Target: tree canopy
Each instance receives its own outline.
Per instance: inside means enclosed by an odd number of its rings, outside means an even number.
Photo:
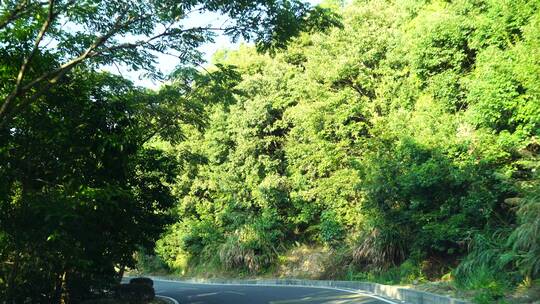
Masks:
[[[95,67],[106,65],[123,65],[134,70],[146,70],[148,77],[164,77],[155,67],[157,54],[162,53],[178,58],[183,65],[202,63],[201,53],[197,48],[206,42],[212,42],[217,32],[230,36],[235,40],[241,37],[249,41],[256,41],[259,48],[264,50],[284,47],[288,40],[302,31],[308,31],[338,24],[337,20],[326,10],[320,8],[314,9],[299,0],[215,1],[150,1],[146,0],[130,1],[121,0],[92,1],[54,0],[45,1],[27,0],[2,1],[0,12],[0,39],[3,63],[0,114],[1,124],[7,124],[6,120],[37,99],[67,73],[80,64]],[[217,13],[227,17],[226,22],[217,26],[212,24],[190,27],[189,16],[206,13]]]

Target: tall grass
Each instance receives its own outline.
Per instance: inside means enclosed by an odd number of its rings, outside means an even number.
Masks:
[[[456,269],[454,272],[455,282],[458,287],[462,289],[474,291],[476,295],[475,294],[474,303],[495,303],[505,295],[511,288],[513,279],[512,276],[512,271],[510,263],[514,257],[506,245],[509,230],[500,230],[495,233],[490,235],[486,235],[481,233],[476,234],[470,244],[470,252]]]
[[[355,263],[368,265],[370,268],[380,270],[385,270],[392,266],[395,266],[405,260],[406,254],[406,242],[396,231],[375,229],[369,234],[363,238],[361,243],[353,250],[353,259]]]
[[[540,175],[537,174],[536,178],[531,182],[526,185],[526,197],[520,201],[517,211],[518,225],[508,238],[508,244],[511,248],[515,256],[515,263],[518,270],[528,279],[535,279],[540,277]]]
[[[222,266],[227,270],[246,270],[252,274],[259,273],[277,260],[277,251],[265,234],[258,233],[249,227],[245,227],[245,229],[239,231],[229,236],[224,244],[220,245],[219,255]]]

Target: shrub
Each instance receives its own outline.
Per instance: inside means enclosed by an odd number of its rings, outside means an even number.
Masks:
[[[374,229],[370,234],[366,236],[353,252],[353,260],[358,264],[366,264],[374,267],[372,269],[381,270],[388,269],[389,267],[394,266],[405,259],[407,248],[404,240],[397,231]]]
[[[228,237],[226,241],[220,248],[219,252],[220,260],[225,269],[229,270],[242,269],[248,270],[251,273],[258,273],[273,263],[277,258],[277,251],[272,244],[271,237],[253,225],[247,225]]]
[[[275,261],[277,256],[269,247],[257,248],[250,247],[250,244],[245,243],[235,236],[231,236],[220,248],[220,260],[224,268],[228,270],[241,269],[247,270],[251,273],[258,273],[262,270],[267,267]]]
[[[422,272],[422,268],[421,265],[410,260],[407,260],[399,266],[399,269],[400,283],[411,283],[425,281],[427,280]]]
[[[471,246],[471,251],[467,257],[463,260],[454,273],[455,280],[457,287],[475,292],[474,303],[493,303],[504,296],[505,292],[511,289],[510,285],[515,279],[508,270],[506,261],[513,259],[509,255],[505,246],[506,232],[502,230],[490,236],[479,234],[473,239]]]
[[[136,264],[136,269],[139,273],[146,274],[167,274],[170,270],[169,266],[166,263],[159,255],[149,253],[145,250],[141,249],[135,254]]]
[[[169,227],[166,233],[163,234],[161,239],[156,243],[156,253],[161,261],[162,261],[172,270],[178,271],[179,270],[184,271],[188,266],[192,258],[205,260],[213,258],[207,253],[215,254],[216,249],[219,244],[223,243],[223,232],[214,224],[208,220],[184,219],[184,220]]]
[[[486,267],[482,267],[465,278],[464,282],[460,283],[467,289],[475,291],[476,293],[473,299],[473,303],[483,304],[494,303],[502,298],[510,288],[508,280],[506,280],[505,276]]]
[[[320,236],[323,242],[328,245],[333,246],[337,245],[344,237],[344,232],[345,232],[343,227],[337,219],[337,214],[333,211],[326,211],[321,214],[320,232]]]

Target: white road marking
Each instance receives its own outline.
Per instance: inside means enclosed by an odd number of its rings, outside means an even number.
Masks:
[[[169,300],[173,302],[175,304],[181,304],[178,301],[172,298],[167,296],[157,295],[155,296],[157,297]]]
[[[357,294],[373,298],[391,304],[399,304],[400,302],[393,301],[371,294],[359,291],[354,290],[344,289],[334,287],[318,286],[291,285],[266,284],[238,284],[224,283],[190,282],[169,280],[152,278],[155,281],[169,282],[181,284],[202,285],[207,285],[230,286],[247,286],[278,287],[294,287],[315,288],[335,290],[341,291],[349,293]],[[175,303],[179,304],[178,302]]]

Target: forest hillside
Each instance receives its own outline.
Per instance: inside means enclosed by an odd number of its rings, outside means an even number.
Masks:
[[[157,243],[156,254],[171,270],[188,275],[219,276],[284,275],[278,270],[301,252],[315,254],[322,267],[317,273],[303,273],[306,277],[372,280],[388,283],[415,283],[425,281],[450,281],[464,289],[483,290],[476,298],[490,303],[516,286],[531,286],[540,273],[540,31],[540,1],[475,0],[469,1],[371,1],[327,1],[322,4],[340,14],[343,25],[324,32],[306,33],[293,40],[285,50],[260,55],[253,46],[243,45],[237,50],[224,50],[215,54],[213,70],[228,71],[226,94],[201,87],[207,96],[208,126],[203,130],[185,126],[186,140],[178,145],[166,145],[165,149],[182,160],[182,174],[174,185],[177,219]],[[156,268],[159,261],[140,258],[144,267]]]

